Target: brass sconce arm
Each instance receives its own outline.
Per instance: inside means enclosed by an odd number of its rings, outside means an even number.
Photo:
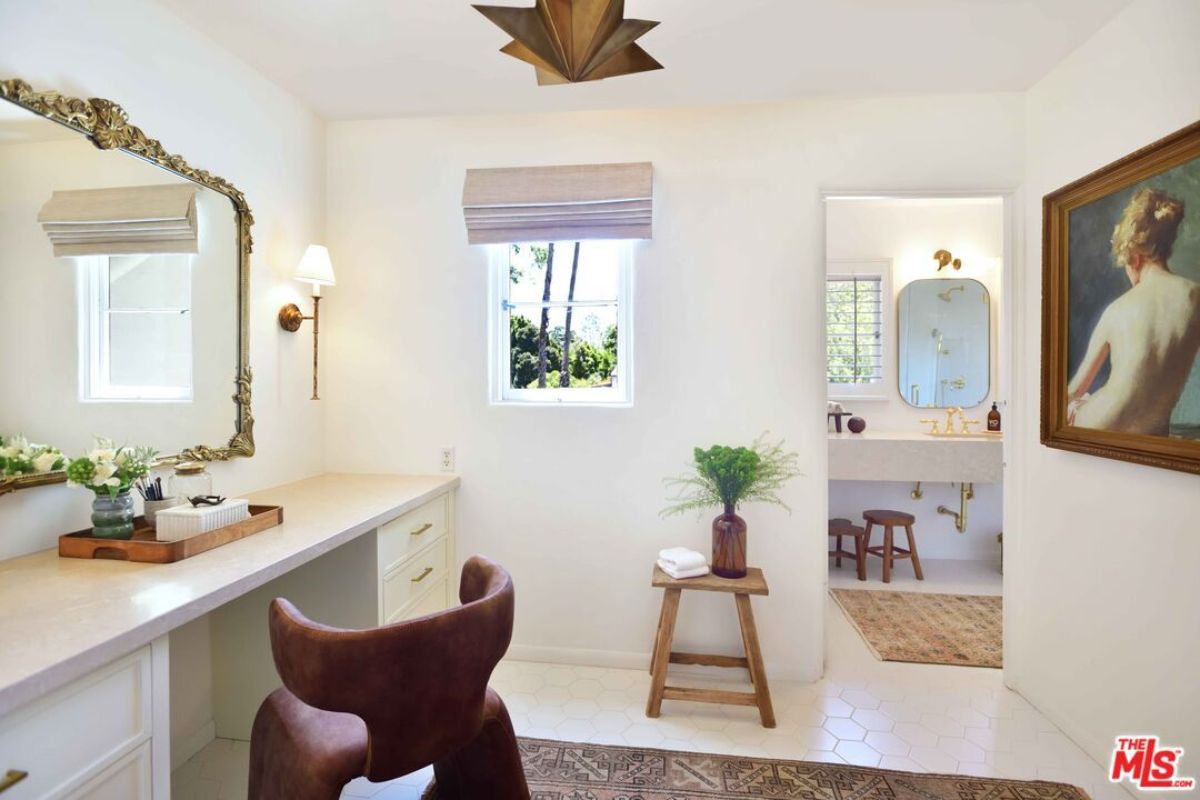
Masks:
[[[282,329],[293,333],[299,331],[304,321],[312,320],[313,324],[313,381],[312,400],[319,400],[318,381],[319,346],[319,319],[320,295],[313,295],[313,315],[305,316],[296,304],[290,303],[282,306],[278,314],[278,320]]]

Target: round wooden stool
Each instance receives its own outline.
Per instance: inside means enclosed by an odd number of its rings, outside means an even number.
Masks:
[[[866,558],[867,532],[864,528],[854,525],[851,520],[840,518],[830,519],[828,525],[828,533],[830,537],[836,537],[835,549],[829,551],[829,556],[835,557],[835,565],[840,568],[844,557],[855,559],[859,581],[866,581]],[[854,554],[843,550],[843,538],[848,536],[854,538],[855,548]]]
[[[890,583],[893,559],[911,559],[915,575],[918,580],[924,580],[913,532],[914,516],[905,512],[890,510],[868,510],[863,513],[863,517],[867,524],[865,534],[866,544],[865,551],[883,558],[883,583]],[[908,550],[898,547],[893,544],[893,531],[894,527],[903,527],[907,535]],[[871,531],[877,525],[884,527],[884,538],[882,546],[870,546]]]

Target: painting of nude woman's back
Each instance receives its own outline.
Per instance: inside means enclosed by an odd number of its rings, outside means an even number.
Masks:
[[[1200,128],[1197,124],[1045,198],[1044,353],[1043,442],[1051,446],[1200,473]]]

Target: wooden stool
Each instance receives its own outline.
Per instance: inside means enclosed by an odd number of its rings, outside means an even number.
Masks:
[[[866,529],[854,525],[850,520],[842,518],[829,519],[828,535],[836,538],[835,549],[829,551],[829,556],[835,557],[835,565],[840,568],[844,557],[854,559],[857,567],[857,576],[860,581],[866,581]],[[855,545],[855,553],[849,553],[843,549],[843,540],[845,536],[853,537]]]
[[[661,703],[665,699],[710,703],[758,706],[763,727],[774,728],[776,723],[762,659],[758,635],[751,608],[750,595],[768,595],[768,588],[761,569],[751,567],[742,579],[726,579],[711,575],[695,578],[675,580],[655,565],[652,581],[652,587],[665,589],[650,670],[652,678],[646,714],[650,718],[660,717]],[[681,594],[684,589],[733,593],[742,634],[745,657],[676,652],[671,651]],[[736,692],[666,686],[668,663],[687,664],[748,669],[754,692]]]
[[[918,555],[912,526],[916,518],[912,515],[904,512],[889,510],[868,510],[862,514],[867,523],[866,532],[866,552],[883,557],[883,583],[890,583],[893,559],[912,559],[915,576],[919,581],[924,579]],[[908,550],[893,545],[893,527],[904,527],[907,535]],[[869,546],[872,529],[876,524],[884,527],[884,540],[882,546]]]

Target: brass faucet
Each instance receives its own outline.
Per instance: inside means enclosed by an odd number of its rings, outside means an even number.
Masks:
[[[957,414],[961,421],[964,417],[964,410],[960,407],[955,406],[953,407],[949,407],[946,411],[945,434],[948,435],[952,434],[954,430],[953,424],[955,415]]]
[[[924,419],[920,420],[920,424],[931,424],[932,427],[928,434],[936,436],[939,435],[939,421],[935,419]]]

